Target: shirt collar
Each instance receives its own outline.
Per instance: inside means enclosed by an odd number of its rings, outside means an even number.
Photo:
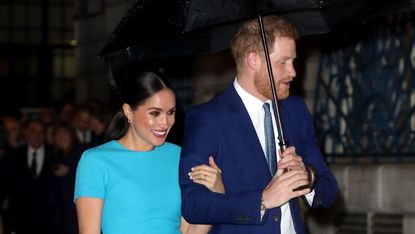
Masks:
[[[43,145],[37,149],[35,149],[29,145],[28,146],[28,151],[29,155],[33,155],[31,154],[36,151],[37,153],[37,155],[43,155],[44,153],[44,147],[45,149],[44,145]]]

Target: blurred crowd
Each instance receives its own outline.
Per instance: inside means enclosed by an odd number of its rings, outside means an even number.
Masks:
[[[98,101],[89,101],[81,104],[66,103],[57,110],[50,108],[39,108],[35,110],[25,111],[19,110],[9,111],[1,115],[0,127],[0,233],[34,234],[63,233],[78,234],[75,208],[73,197],[76,168],[80,157],[85,149],[101,144],[105,141],[105,135],[107,127],[113,115],[111,111],[105,104]]]

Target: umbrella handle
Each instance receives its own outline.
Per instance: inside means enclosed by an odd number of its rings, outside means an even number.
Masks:
[[[288,141],[287,140],[283,140],[279,139],[279,144],[281,153],[283,152],[290,146]],[[279,136],[278,138],[280,138]]]
[[[289,146],[289,145],[288,141],[283,140],[285,141],[279,139],[279,143],[281,155]],[[286,167],[284,170],[284,173],[289,171],[288,167],[287,169]],[[279,136],[278,138],[280,138]]]

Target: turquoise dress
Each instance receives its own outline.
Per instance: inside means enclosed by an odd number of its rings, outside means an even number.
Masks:
[[[75,186],[75,200],[80,197],[86,197],[99,198],[104,200],[102,219],[102,230],[104,234],[154,233],[167,234],[173,234],[180,233],[181,204],[180,189],[178,182],[178,166],[180,154],[180,147],[167,142],[151,151],[145,152],[131,151],[114,140],[84,152],[78,165]]]

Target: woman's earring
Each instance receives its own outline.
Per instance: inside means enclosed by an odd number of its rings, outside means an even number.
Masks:
[[[131,122],[131,119],[128,119],[128,123],[131,124],[132,120]]]

